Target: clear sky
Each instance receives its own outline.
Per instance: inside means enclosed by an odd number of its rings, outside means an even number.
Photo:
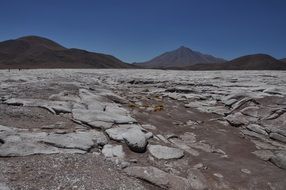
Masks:
[[[49,38],[58,42],[67,47],[73,47],[111,54],[127,62],[138,62],[150,59],[166,51],[175,49],[183,45],[192,49],[228,59],[235,58],[242,55],[256,53],[266,53],[278,58],[286,58],[286,0],[0,0],[0,41],[20,37],[26,35],[37,35]]]

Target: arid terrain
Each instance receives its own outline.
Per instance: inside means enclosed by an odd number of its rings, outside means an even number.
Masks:
[[[77,190],[128,189],[172,189],[176,190],[187,189],[237,189],[282,190],[286,188],[286,71],[181,71],[106,69],[99,70],[77,69],[41,69],[37,70],[0,70],[0,190],[54,190],[73,189]]]

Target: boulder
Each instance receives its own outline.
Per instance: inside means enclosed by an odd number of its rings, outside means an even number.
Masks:
[[[130,125],[119,125],[119,127],[115,127],[110,129],[107,129],[106,132],[111,139],[118,141],[125,142],[129,147],[132,151],[139,152],[143,152],[146,150],[147,142],[147,138],[145,138],[150,136],[146,134],[141,130],[143,130],[140,125],[132,124]]]
[[[132,151],[140,153],[145,152],[147,144],[147,142],[145,134],[140,130],[136,128],[131,128],[131,129],[122,134],[122,136],[125,142]]]

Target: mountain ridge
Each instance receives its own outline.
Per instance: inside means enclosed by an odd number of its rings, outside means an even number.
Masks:
[[[129,64],[125,63],[117,58],[111,55],[93,52],[88,51],[74,48],[69,49],[49,39],[43,37],[35,36],[26,36],[15,39],[0,42],[0,69],[5,69],[12,68],[10,69],[27,68],[33,69],[36,68],[135,68],[136,66]]]
[[[269,55],[265,54],[250,54],[252,55],[247,55],[236,58],[227,62],[214,64],[198,64],[191,66],[183,68],[183,69],[190,70],[286,70],[286,63],[276,59],[273,57]],[[181,69],[179,68],[172,68],[175,69]]]

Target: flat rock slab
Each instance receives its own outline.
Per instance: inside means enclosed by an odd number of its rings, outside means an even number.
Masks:
[[[5,103],[9,105],[18,105],[30,107],[40,107],[45,108],[54,113],[70,113],[72,109],[72,104],[71,102],[63,101],[55,101],[39,99],[24,99],[12,98],[7,100],[3,103]]]
[[[91,123],[97,121],[105,122],[110,123],[122,124],[135,123],[136,121],[135,119],[130,116],[126,115],[119,114],[119,113],[103,111],[99,110],[93,110],[77,109],[73,109],[72,111],[74,120],[78,120],[81,121],[85,123]]]
[[[235,127],[240,127],[240,126],[249,124],[251,122],[255,122],[259,119],[252,117],[251,117],[244,115],[240,112],[236,112],[236,113],[231,114],[225,117],[225,120],[231,125]]]
[[[104,145],[104,146],[102,150],[102,153],[106,158],[111,159],[115,158],[122,159],[125,157],[125,153],[124,153],[122,145],[115,145],[108,144]]]
[[[169,140],[171,141],[169,142],[171,142],[177,147],[181,149],[194,156],[199,156],[199,152],[196,150],[187,145],[183,140],[177,138],[173,138]]]
[[[263,127],[257,124],[248,124],[250,125],[246,126],[247,129],[252,131],[263,135],[268,136],[268,134]]]
[[[183,157],[184,155],[184,151],[180,149],[176,148],[169,147],[160,145],[152,145],[148,146],[148,148],[149,151],[155,158],[160,159],[178,159]]]
[[[44,154],[67,153],[85,153],[91,148],[98,145],[104,146],[108,141],[104,134],[100,132],[92,130],[88,131],[78,131],[71,133],[61,134],[41,132],[31,132],[27,130],[20,129],[14,128],[9,128],[4,126],[0,126],[0,137],[1,141],[0,152],[0,156],[26,156],[36,154]]]
[[[0,182],[0,189],[3,190],[10,190],[10,188],[5,184]]]
[[[157,168],[151,166],[147,167],[133,166],[135,167],[129,167],[124,170],[128,175],[138,178],[151,183],[160,187],[164,189],[181,190],[189,190],[190,188],[190,184],[188,180],[184,178],[167,173]]]
[[[59,148],[63,148],[78,149],[82,150],[87,151],[93,146],[96,144],[97,145],[103,146],[103,145],[107,144],[108,140],[102,132],[100,132],[93,130],[89,130],[91,131],[81,131],[73,133],[61,134],[56,134],[52,133],[43,138],[42,141],[43,142],[47,143]]]
[[[286,169],[286,152],[285,150],[283,151],[277,151],[273,154],[275,155],[271,157],[270,160],[273,163],[277,166],[283,169]]]

